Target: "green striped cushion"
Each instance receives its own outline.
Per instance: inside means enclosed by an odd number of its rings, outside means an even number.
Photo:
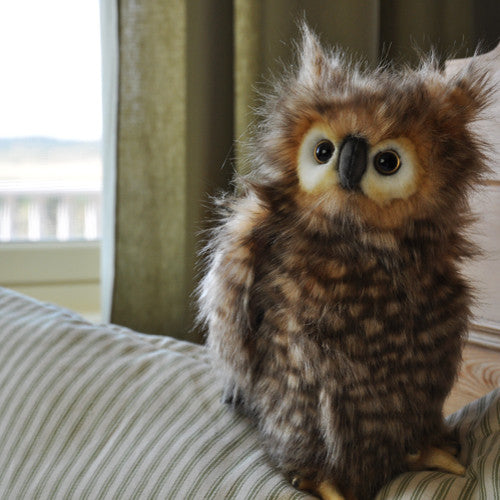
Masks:
[[[219,403],[220,388],[210,369],[209,359],[202,347],[165,337],[142,335],[121,327],[92,325],[73,313],[57,307],[43,304],[0,287],[0,499],[91,499],[110,498],[125,499],[272,498],[276,499],[313,498],[293,489],[268,462],[255,431],[244,418],[235,415]],[[470,464],[466,479],[430,472],[403,475],[386,487],[379,498],[486,498],[499,498],[500,395],[498,391],[470,405],[451,418],[460,428],[463,445],[463,458]]]
[[[500,388],[468,405],[449,417],[450,424],[458,428],[462,449],[459,457],[460,462],[467,465],[466,477],[462,477],[436,472],[405,473],[384,487],[376,499],[430,500],[435,499],[464,500],[500,500]]]

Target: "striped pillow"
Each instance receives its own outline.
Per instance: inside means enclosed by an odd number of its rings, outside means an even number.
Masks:
[[[237,416],[219,403],[220,388],[211,371],[208,356],[202,347],[165,337],[143,335],[121,327],[92,325],[73,313],[0,288],[0,498],[53,499],[111,498],[124,499],[268,498],[272,499],[313,498],[292,488],[268,462],[255,431],[243,417]],[[463,445],[463,458],[470,465],[465,479],[433,472],[405,474],[388,485],[377,498],[489,498],[499,498],[500,394],[496,391],[452,416],[453,423],[459,426]]]

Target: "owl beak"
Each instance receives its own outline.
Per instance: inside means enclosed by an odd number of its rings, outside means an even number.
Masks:
[[[357,136],[347,136],[343,142],[340,148],[339,154],[338,167],[340,183],[343,188],[349,190],[354,190],[359,189],[359,184],[366,169],[367,163],[368,143],[364,138]]]

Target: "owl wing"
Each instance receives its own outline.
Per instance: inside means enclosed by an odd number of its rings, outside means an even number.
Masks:
[[[250,376],[252,365],[255,361],[254,351],[256,334],[263,316],[261,309],[253,298],[256,282],[257,268],[263,248],[256,235],[260,233],[264,215],[257,205],[249,203],[249,200],[242,200],[232,211],[223,224],[218,228],[211,245],[209,270],[201,284],[199,297],[201,318],[207,324],[208,330],[207,342],[210,349],[217,354],[225,374],[226,383],[224,400],[236,404],[241,396],[239,388],[246,386]]]

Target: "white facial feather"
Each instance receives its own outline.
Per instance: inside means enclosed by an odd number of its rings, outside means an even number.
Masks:
[[[367,168],[360,183],[360,186],[363,193],[379,205],[384,205],[394,199],[406,199],[416,192],[418,185],[418,165],[413,146],[409,140],[405,138],[399,138],[397,139],[384,141],[371,148],[369,152]],[[374,158],[379,152],[392,150],[398,153],[401,161],[401,165],[398,171],[392,175],[382,175],[374,168]]]
[[[360,183],[361,192],[379,205],[384,205],[395,199],[406,199],[416,192],[418,185],[418,162],[411,141],[405,138],[397,138],[383,141],[369,148],[367,166]],[[305,135],[298,153],[297,164],[299,182],[302,189],[310,193],[314,192],[323,193],[335,186],[339,186],[338,163],[339,150],[342,142],[341,138],[337,138],[326,125],[314,125]],[[398,171],[391,175],[383,175],[374,168],[374,159],[378,153],[388,150],[395,151],[400,157],[401,165]],[[319,164],[315,157],[314,152],[318,143],[325,139],[331,141],[336,148],[329,162]]]
[[[339,141],[332,137],[332,133],[326,126],[316,125],[311,128],[305,136],[299,151],[298,158],[298,175],[301,186],[305,191],[310,192],[320,189],[326,189],[338,184],[339,180],[336,165],[337,165]],[[314,156],[314,152],[317,144],[324,139],[330,140],[336,148],[331,159],[326,163],[319,165]]]

